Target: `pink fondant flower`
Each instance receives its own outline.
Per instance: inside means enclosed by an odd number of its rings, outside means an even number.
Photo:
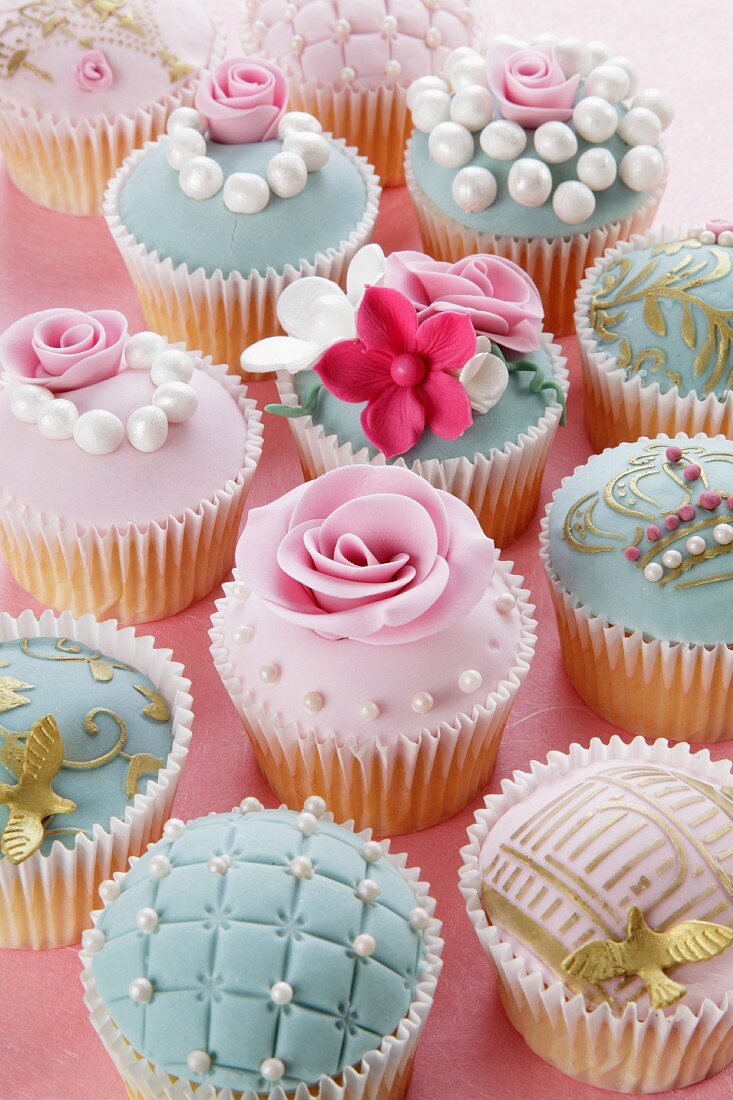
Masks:
[[[456,439],[472,424],[470,401],[465,389],[452,372],[459,372],[476,351],[476,338],[469,318],[455,313],[441,313],[419,324],[417,313],[407,298],[396,290],[379,287],[368,287],[356,317],[357,339],[341,341],[330,346],[313,368],[330,392],[343,401],[367,404],[361,415],[361,424],[367,438],[388,458],[405,452],[416,444],[426,427],[443,438]]]
[[[114,77],[111,67],[104,53],[98,50],[89,50],[73,65],[73,74],[74,78],[81,89],[90,92],[108,89],[114,84]]]
[[[517,48],[511,43],[501,42],[489,47],[487,62],[490,88],[504,118],[517,123],[527,129],[533,129],[548,121],[565,121],[571,117],[580,78],[577,74],[567,78],[553,50],[544,46]]]
[[[285,110],[287,99],[287,81],[280,69],[264,60],[243,58],[225,60],[215,71],[204,75],[196,91],[195,106],[207,121],[209,134],[214,141],[227,144],[244,144],[271,140],[276,137],[280,118]]]
[[[492,255],[471,255],[454,264],[439,262],[418,252],[395,252],[386,261],[384,284],[398,290],[408,298],[417,310],[421,321],[444,311],[464,313],[470,318],[477,336],[487,337],[503,348],[523,353],[539,348],[544,311],[538,290],[529,275],[509,259]]]
[[[127,332],[127,321],[123,314],[109,309],[87,313],[70,309],[50,309],[29,315],[17,321],[0,336],[0,367],[24,383],[36,383],[55,393],[81,388],[107,379],[118,373],[122,363]]]
[[[470,612],[484,593],[492,574],[493,544],[483,534],[476,518],[464,503],[402,467],[356,465],[337,469],[297,488],[263,508],[252,510],[237,549],[237,567],[245,582],[281,617],[330,638],[348,638],[372,644],[409,643],[446,629]]]

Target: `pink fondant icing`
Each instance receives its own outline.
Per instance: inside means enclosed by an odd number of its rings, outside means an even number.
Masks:
[[[541,46],[516,49],[511,43],[499,42],[490,48],[488,55],[488,70],[490,87],[503,117],[526,128],[535,128],[548,121],[565,121],[571,117],[580,78],[578,74],[567,78],[553,50]]]
[[[104,90],[112,87],[114,80],[114,75],[105,54],[98,50],[89,50],[76,62],[73,68],[74,77],[80,88],[86,91],[93,92]]]
[[[421,76],[441,72],[447,56],[455,48],[470,44],[476,13],[472,0],[438,0],[434,6],[425,5],[424,0],[294,0],[265,0],[249,14],[252,32],[261,26],[265,32],[261,39],[254,33],[252,41],[266,56],[280,65],[288,76],[325,85],[341,85],[343,68],[352,68],[357,75],[351,86],[357,89],[375,88],[395,80],[386,76],[386,65],[391,59],[400,62],[400,72],[395,81],[404,86]],[[396,34],[386,34],[383,28],[386,17],[397,19]],[[438,45],[431,49],[425,37],[431,29],[439,33]],[[338,34],[334,26],[340,20],[347,23],[349,32]],[[286,17],[293,7],[297,9],[293,18]]]
[[[733,926],[733,893],[730,876],[724,869],[731,851],[733,798],[705,772],[674,768],[647,760],[619,759],[592,764],[549,777],[500,817],[486,840],[479,859],[486,887],[552,935],[568,954],[587,939],[624,939],[628,907],[638,905],[650,927],[658,931],[695,918]],[[717,1002],[733,991],[733,945],[709,960],[672,967],[667,974],[688,989],[680,1003],[696,1013],[706,996]],[[619,1012],[632,997],[644,1014],[650,1007],[642,980],[617,978],[602,984],[614,1011]],[[532,971],[540,973],[546,983],[558,981],[558,974],[526,944],[518,942],[497,913],[493,921]],[[491,914],[491,896],[484,901]],[[674,1013],[676,1004],[663,1011]]]
[[[455,497],[434,488],[413,472],[397,467],[350,466],[334,470],[251,513],[237,549],[236,562],[243,579],[280,618],[332,639],[350,639],[376,646],[411,642],[443,631],[463,618],[480,600],[492,573],[493,548],[470,509]]]
[[[51,309],[24,316],[0,335],[0,368],[22,382],[40,385],[54,393],[61,393],[97,383],[117,374],[122,364],[128,323],[123,314],[112,310],[85,312],[69,309]]]
[[[273,140],[277,135],[279,122],[287,104],[287,82],[281,70],[268,62],[246,58],[233,58],[225,61],[212,73],[205,74],[196,89],[195,106],[207,120],[209,135],[214,141],[229,144],[243,144]]]

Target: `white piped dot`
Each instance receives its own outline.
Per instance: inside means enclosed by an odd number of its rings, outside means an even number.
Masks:
[[[273,664],[269,664],[261,667],[259,671],[259,676],[262,682],[268,684],[273,684],[279,681],[281,673],[279,667]]]
[[[379,897],[380,891],[380,887],[373,879],[365,878],[359,882],[356,888],[356,894],[361,901],[366,904],[371,904]]]
[[[186,828],[185,824],[181,819],[171,818],[165,824],[163,830],[163,835],[166,840],[175,840],[181,837],[184,833]]]
[[[365,958],[369,957],[374,954],[377,945],[374,937],[368,933],[359,933],[352,943],[352,948],[355,954],[360,957]]]
[[[248,813],[261,812],[264,808],[264,807],[260,800],[253,796],[248,796],[240,801],[239,808],[242,813]]]
[[[324,707],[324,699],[322,694],[318,692],[308,692],[303,699],[303,705],[306,710],[311,713],[317,713]]]
[[[159,921],[158,913],[152,907],[143,907],[136,913],[135,922],[139,930],[147,934],[153,933],[157,928]]]
[[[99,895],[105,905],[117,900],[121,893],[121,889],[118,883],[111,879],[101,882],[99,888]]]
[[[205,1050],[192,1050],[187,1057],[187,1064],[190,1071],[198,1075],[202,1075],[208,1072],[212,1063],[211,1056]]]
[[[654,562],[647,565],[644,570],[644,575],[645,579],[653,583],[656,583],[662,579],[664,572],[663,567],[658,563]]]
[[[171,861],[165,855],[156,855],[150,859],[149,866],[149,870],[151,877],[158,879],[166,877],[171,873],[172,868]]]
[[[106,939],[104,932],[96,928],[83,931],[81,939],[82,947],[89,955],[95,955],[99,953],[105,945]]]
[[[428,713],[434,707],[434,701],[433,697],[429,692],[423,691],[419,691],[412,696],[411,703],[411,707],[414,712],[421,714]]]
[[[685,546],[689,553],[694,556],[700,556],[706,551],[706,544],[705,539],[700,536],[694,535],[687,539]]]
[[[516,606],[516,598],[510,593],[503,593],[496,597],[496,604],[497,610],[503,614],[506,614],[512,611]]]
[[[128,987],[128,995],[132,1000],[142,1004],[146,1004],[151,1000],[153,993],[153,987],[151,982],[147,978],[141,977],[132,980]]]
[[[313,814],[307,811],[303,811],[299,816],[296,823],[298,829],[304,836],[308,837],[312,835],[317,831],[319,823],[318,818]]]
[[[361,849],[361,857],[368,863],[376,863],[383,857],[384,851],[380,843],[373,840],[371,840],[364,843]]]
[[[212,856],[207,862],[206,867],[208,871],[224,876],[226,875],[231,865],[231,859],[227,854]]]
[[[373,701],[367,701],[361,706],[359,711],[361,718],[367,721],[373,721],[379,716],[380,712],[378,705]]]
[[[420,907],[416,907],[410,911],[408,921],[411,928],[416,931],[424,931],[428,926],[430,920],[430,916],[426,909]]]
[[[303,808],[304,812],[310,813],[314,816],[319,819],[325,815],[327,808],[326,800],[319,796],[311,796],[306,799]]]
[[[719,545],[725,546],[733,544],[733,526],[726,523],[722,523],[715,526],[713,530],[713,540]]]
[[[271,1057],[264,1060],[261,1064],[260,1071],[264,1079],[272,1082],[281,1080],[285,1073],[285,1067],[284,1062],[280,1059],[275,1057]]]
[[[284,981],[278,981],[270,988],[270,997],[273,1003],[283,1006],[291,1003],[294,993],[292,986],[288,983]]]
[[[289,861],[289,869],[294,878],[299,879],[312,879],[314,872],[312,862],[307,856],[299,855]]]
[[[244,645],[248,644],[252,641],[254,634],[254,630],[252,626],[242,626],[235,628],[231,636],[236,645]]]
[[[677,550],[671,549],[664,552],[662,556],[662,562],[664,566],[670,569],[675,569],[682,563],[682,554]]]
[[[469,669],[462,672],[459,677],[458,682],[460,690],[466,694],[472,694],[479,690],[482,684],[482,677],[479,671],[474,669]]]

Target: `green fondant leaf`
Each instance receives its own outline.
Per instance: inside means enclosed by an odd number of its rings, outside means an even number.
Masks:
[[[265,411],[270,414],[294,419],[310,415],[310,411],[299,406],[292,407],[280,404],[269,404],[265,406]]]

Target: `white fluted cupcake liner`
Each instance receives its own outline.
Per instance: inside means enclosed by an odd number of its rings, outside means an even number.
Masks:
[[[549,528],[550,501],[541,525],[540,552],[554,605],[564,667],[570,681],[590,708],[620,728],[652,738],[707,743],[733,738],[733,646],[722,643],[712,646],[645,638],[642,632],[603,621],[567,590],[553,569],[550,551]],[[682,432],[668,441],[689,440]]]
[[[366,1053],[358,1065],[348,1067],[336,1078],[324,1077],[315,1085],[302,1085],[286,1092],[277,1084],[267,1091],[266,1100],[402,1100],[408,1087],[417,1046],[432,1006],[442,965],[443,941],[440,937],[441,922],[435,918],[435,900],[429,896],[429,885],[419,879],[419,869],[406,867],[407,855],[390,853],[388,840],[381,843],[386,857],[414,891],[417,904],[430,914],[430,922],[424,933],[425,960],[409,1009],[392,1034],[384,1037],[378,1048]],[[262,1100],[263,1094],[251,1090],[235,1092],[170,1076],[140,1057],[125,1039],[112,1019],[97,990],[92,967],[92,957],[82,949],[80,956],[83,966],[81,977],[85,1003],[90,1013],[91,1022],[134,1100]],[[371,829],[356,832],[365,842],[372,837]],[[353,821],[347,820],[343,826],[355,830]],[[325,814],[325,820],[334,821],[334,813]],[[91,914],[95,925],[100,912]],[[124,876],[117,874],[114,879],[119,880]]]
[[[120,629],[115,621],[97,622],[90,614],[76,620],[69,611],[58,616],[46,610],[38,618],[28,609],[17,618],[0,612],[0,642],[26,637],[57,637],[79,642],[136,668],[151,680],[170,706],[172,726],[172,744],[164,767],[136,795],[125,811],[124,819],[116,818],[94,825],[91,836],[79,834],[70,848],[56,840],[47,856],[38,851],[18,866],[0,858],[0,947],[43,949],[69,945],[79,941],[82,931],[90,925],[89,912],[98,905],[98,884],[126,867],[130,856],[141,854],[150,842],[157,840],[170,813],[191,739],[193,718],[189,679],[185,679],[183,665],[173,661],[171,651],[157,648],[153,636],[137,636],[131,628]]]
[[[425,251],[438,260],[454,262],[474,253],[486,253],[500,255],[515,262],[527,272],[538,288],[545,310],[545,326],[560,337],[572,333],[576,291],[585,272],[606,249],[645,231],[652,223],[666,186],[666,178],[630,215],[598,227],[587,233],[573,233],[569,226],[568,235],[554,238],[498,236],[492,233],[478,231],[462,224],[438,207],[423,191],[415,177],[408,146],[405,162],[406,182],[415,210]]]
[[[551,751],[545,764],[532,760],[529,773],[515,772],[513,778],[502,782],[502,793],[485,798],[485,808],[476,812],[476,823],[468,828],[469,844],[461,850],[460,890],[466,902],[468,915],[497,980],[504,1007],[512,1023],[535,1053],[573,1078],[598,1087],[625,1092],[653,1092],[689,1086],[724,1068],[733,1058],[733,989],[719,1005],[707,999],[696,1014],[682,1004],[669,1016],[661,1010],[651,1010],[643,1017],[635,1002],[629,1002],[620,1016],[615,1016],[606,1002],[589,1010],[582,994],[573,994],[559,979],[548,985],[538,973],[530,971],[518,950],[489,922],[481,902],[480,852],[492,828],[503,814],[549,778],[595,762],[620,759],[652,761],[683,768],[722,783],[731,782],[731,761],[711,761],[708,751],[693,753],[687,745],[658,741],[650,745],[639,736],[628,746],[616,735],[607,743],[593,738],[588,749],[573,743],[567,754]]]
[[[216,588],[231,567],[243,508],[262,450],[263,429],[259,410],[237,378],[207,358],[199,361],[199,367],[222,384],[237,402],[246,423],[246,441],[240,469],[208,499],[196,501],[179,516],[163,516],[146,524],[126,524],[103,529],[66,523],[63,517],[46,516],[10,495],[0,496],[0,547],[16,581],[42,603],[77,614],[92,613],[98,618],[115,618],[130,624],[170,617]]]
[[[536,624],[528,590],[522,589],[522,578],[512,575],[512,564],[495,555],[495,569],[509,581],[521,615],[521,635],[514,663],[482,705],[475,705],[469,713],[457,713],[454,720],[411,734],[400,734],[389,740],[338,738],[319,730],[316,716],[310,718],[307,726],[298,721],[284,724],[264,706],[253,704],[246,682],[237,673],[225,643],[224,622],[235,584],[224,585],[224,598],[217,602],[210,632],[213,662],[242,720],[258,762],[271,788],[289,807],[300,807],[313,792],[323,796],[338,818],[354,818],[358,827],[371,827],[379,835],[396,835],[426,828],[459,812],[489,782],[507,720],[519,689],[528,672],[536,644]]]
[[[562,406],[554,397],[542,417],[515,441],[508,441],[502,449],[468,458],[416,460],[408,467],[435,487],[446,491],[464,501],[478,517],[484,530],[499,547],[504,547],[525,530],[536,513],[543,473],[562,414]],[[305,476],[311,480],[336,467],[359,464],[386,465],[383,454],[371,458],[366,446],[355,452],[350,442],[340,443],[336,434],[329,434],[309,416],[289,419]],[[541,345],[552,361],[554,381],[558,381],[566,397],[569,390],[569,376],[560,345],[554,343],[551,335],[544,333]],[[292,409],[300,406],[290,373],[280,371],[277,380],[281,402]],[[397,458],[395,465],[408,466],[402,458]]]
[[[340,139],[330,139],[359,170],[364,180],[367,196],[365,213],[348,238],[312,258],[303,258],[297,266],[287,265],[281,272],[269,266],[264,275],[254,271],[248,274],[235,271],[226,276],[219,269],[209,277],[201,267],[191,270],[186,263],[175,265],[169,257],[163,259],[127,230],[119,211],[120,196],[125,184],[151,147],[150,143],[130,155],[110,182],[105,197],[103,211],[111,233],[132,278],[149,327],[173,340],[200,347],[216,361],[226,363],[233,373],[241,374],[240,359],[242,351],[250,344],[281,332],[276,313],[277,301],[284,288],[303,276],[316,276],[344,285],[349,264],[357,251],[370,241],[378,211],[381,190],[377,176],[365,159]]]
[[[711,393],[703,398],[692,392],[682,397],[674,386],[664,394],[656,381],[644,385],[638,376],[628,377],[625,370],[618,367],[617,358],[611,350],[598,344],[590,324],[590,306],[599,281],[610,262],[629,253],[671,242],[685,236],[688,230],[664,227],[609,248],[587,272],[580,285],[575,305],[575,321],[584,385],[584,400],[586,428],[593,447],[597,451],[645,436],[683,432],[693,435],[701,432],[711,436],[721,434],[733,439],[733,389],[722,400]]]

